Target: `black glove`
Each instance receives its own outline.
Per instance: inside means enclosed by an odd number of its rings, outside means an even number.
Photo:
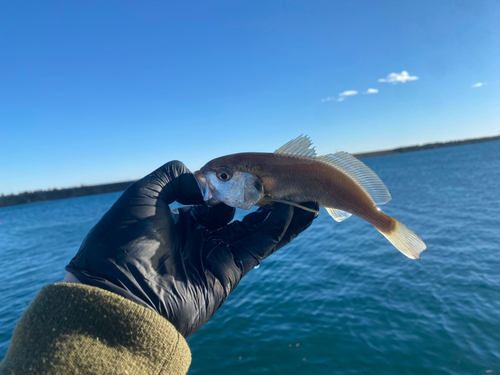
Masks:
[[[317,214],[282,204],[276,205],[274,209],[261,209],[248,215],[240,222],[236,221],[228,225],[234,215],[235,209],[222,204],[210,207],[203,203],[201,193],[194,177],[180,161],[174,161],[166,164],[149,175],[131,185],[89,233],[83,242],[78,252],[65,269],[83,283],[109,290],[155,311],[171,322],[184,337],[193,334],[209,320],[239,283],[242,277],[264,259],[289,242],[310,225]],[[174,201],[198,205],[171,211],[169,205]],[[305,204],[311,208],[318,209],[317,204]]]

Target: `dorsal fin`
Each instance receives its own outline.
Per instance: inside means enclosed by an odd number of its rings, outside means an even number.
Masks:
[[[359,160],[353,156],[345,152],[338,152],[334,154],[330,154],[318,157],[317,160],[325,163],[341,171],[354,180],[372,199],[376,205],[381,205],[390,201],[391,197],[389,192],[385,185],[377,175],[372,170]]]
[[[283,155],[292,156],[304,157],[315,158],[316,156],[316,152],[312,146],[312,142],[308,136],[302,135],[290,141],[275,151],[274,153]]]

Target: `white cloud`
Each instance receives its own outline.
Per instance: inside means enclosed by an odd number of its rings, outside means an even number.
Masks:
[[[480,87],[486,85],[486,83],[480,82],[476,83],[471,86],[474,88]]]
[[[358,91],[352,90],[347,90],[349,91],[345,91],[339,94],[339,97],[351,96],[359,94],[358,93]]]
[[[328,97],[323,99],[322,98],[321,102],[333,101],[337,99],[332,97]]]
[[[396,84],[399,83],[405,83],[408,81],[418,80],[418,76],[410,76],[407,71],[403,71],[399,74],[400,73],[390,73],[386,78],[382,78],[377,81],[379,82],[383,82]]]
[[[365,92],[363,93],[366,94],[376,94],[380,91],[378,89],[370,88]]]
[[[335,101],[340,102],[344,101],[347,96],[351,96],[359,94],[358,93],[358,91],[352,90],[348,90],[339,94],[338,97],[328,97],[321,100],[321,102]]]

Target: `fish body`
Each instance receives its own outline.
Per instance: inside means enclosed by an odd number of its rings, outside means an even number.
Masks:
[[[316,202],[320,206],[325,207],[328,213],[337,221],[343,221],[353,214],[369,222],[403,253],[410,258],[417,258],[426,247],[419,237],[400,222],[386,214],[377,207],[391,200],[389,192],[378,176],[363,163],[348,153],[342,152],[317,157],[309,137],[301,136],[284,145],[273,153],[241,153],[224,156],[214,159],[201,168],[195,175],[205,200],[209,205],[223,202],[230,206],[248,209],[254,206],[266,206],[276,202],[286,203],[305,208],[299,203],[308,202]]]

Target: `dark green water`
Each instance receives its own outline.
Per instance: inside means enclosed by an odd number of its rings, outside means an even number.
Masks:
[[[190,374],[248,374],[252,373],[303,374],[500,374],[500,142],[485,143],[374,158],[364,160],[385,182],[394,199],[382,208],[419,234],[428,246],[420,261],[406,259],[370,225],[355,217],[337,224],[324,212],[304,234],[250,272],[212,320],[188,341],[194,356]],[[14,325],[40,287],[48,283],[60,281],[65,274],[64,267],[74,254],[88,231],[120,194],[101,195],[0,209],[0,358],[4,357]]]

